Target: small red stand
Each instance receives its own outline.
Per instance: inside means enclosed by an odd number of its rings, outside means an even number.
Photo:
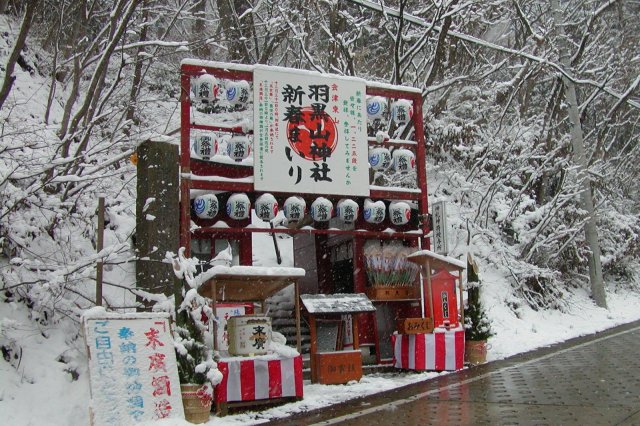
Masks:
[[[392,343],[394,347],[394,367],[420,371],[426,370],[441,371],[454,371],[464,368],[464,331],[461,326],[455,329],[436,329],[433,333],[419,334],[406,334],[392,335]]]
[[[395,334],[391,336],[394,349],[394,366],[398,368],[418,370],[452,371],[462,369],[464,365],[465,337],[463,311],[458,304],[458,288],[460,284],[462,273],[466,265],[458,260],[437,254],[428,250],[421,250],[409,256],[407,259],[420,265],[425,279],[424,297],[428,303],[425,308],[428,317],[433,318],[433,332],[421,333],[412,333],[411,327],[404,327],[405,334]],[[440,271],[432,276],[433,270]],[[450,274],[456,271],[458,275]]]
[[[239,407],[244,402],[248,405],[255,405],[260,402],[273,403],[282,398],[290,398],[301,399],[303,395],[303,376],[302,372],[303,362],[301,356],[290,358],[271,356],[248,358],[234,357],[221,359],[218,363],[218,368],[223,376],[223,380],[215,387],[215,401],[221,416],[226,414],[229,403]]]

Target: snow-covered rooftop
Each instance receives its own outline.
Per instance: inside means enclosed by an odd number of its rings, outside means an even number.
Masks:
[[[202,282],[220,275],[249,276],[273,276],[296,277],[301,277],[305,276],[305,270],[301,268],[291,267],[272,267],[250,266],[231,266],[217,265],[197,276],[198,281]]]
[[[447,256],[441,255],[429,250],[421,250],[413,253],[407,256],[407,259],[412,261],[418,263],[419,258],[426,258],[435,261],[431,263],[437,263],[446,265],[449,270],[450,265],[457,269],[465,269],[467,265],[465,262],[458,259]]]

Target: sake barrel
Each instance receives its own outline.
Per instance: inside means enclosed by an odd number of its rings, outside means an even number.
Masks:
[[[227,323],[228,340],[229,344],[228,350],[231,355],[259,355],[266,354],[268,345],[272,337],[271,318],[259,315],[244,315],[240,316],[235,316],[228,318]]]

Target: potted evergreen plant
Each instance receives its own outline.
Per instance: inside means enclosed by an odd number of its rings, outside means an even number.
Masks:
[[[213,387],[207,375],[211,365],[207,362],[211,358],[204,343],[201,331],[192,315],[192,309],[186,308],[184,302],[176,311],[175,342],[178,371],[186,420],[192,423],[204,423],[208,421],[212,403]]]
[[[465,361],[472,365],[477,365],[486,362],[487,348],[487,341],[493,334],[490,322],[487,316],[480,298],[480,283],[477,265],[469,254],[467,268],[467,305],[465,308]]]
[[[182,247],[177,258],[172,259],[176,276],[185,280],[176,285],[174,294],[175,302],[175,316],[174,339],[185,416],[186,420],[192,423],[206,423],[209,419],[213,397],[213,387],[222,380],[222,375],[212,357],[213,350],[204,343],[205,326],[201,319],[210,317],[212,313],[205,299],[196,292],[193,275],[196,271],[197,260],[185,258]]]

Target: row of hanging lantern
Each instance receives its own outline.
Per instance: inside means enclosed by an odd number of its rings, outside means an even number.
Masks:
[[[235,220],[243,220],[248,218],[251,210],[251,203],[248,196],[243,193],[234,193],[228,199],[226,205],[226,215]],[[196,197],[193,201],[193,208],[197,216],[202,219],[213,219],[218,215],[220,208],[217,196],[213,194],[204,194]],[[257,216],[262,220],[269,221],[275,218],[279,211],[279,206],[275,197],[269,193],[260,195],[256,200],[254,208]],[[301,196],[291,196],[285,200],[283,207],[284,216],[290,222],[297,222],[303,219],[307,211],[306,201]],[[363,217],[368,223],[377,224],[381,223],[386,219],[387,208],[382,200],[374,201],[367,198],[364,202]],[[328,222],[334,215],[334,207],[331,201],[323,197],[318,197],[312,202],[309,213],[315,222]],[[390,222],[395,225],[403,225],[409,222],[411,215],[411,207],[406,201],[392,201],[388,208]],[[345,223],[352,223],[358,218],[360,207],[356,201],[349,199],[340,199],[337,204],[336,216]]]
[[[391,106],[391,119],[399,126],[407,124],[413,118],[413,107],[411,101],[404,99],[400,99],[393,102]],[[367,98],[367,117],[369,121],[379,120],[384,119],[388,111],[387,99],[380,96],[376,96]]]
[[[191,83],[192,98],[197,102],[208,103],[212,103],[224,99],[233,107],[245,107],[251,98],[251,91],[249,82],[242,80],[228,80],[223,82],[210,74],[204,74],[200,76],[192,78]],[[411,101],[404,99],[399,99],[391,103],[391,118],[398,125],[405,125],[413,118],[413,107]],[[387,99],[381,96],[368,97],[366,102],[367,116],[370,121],[384,118],[388,111],[388,104]]]
[[[251,91],[249,83],[243,80],[233,80],[221,81],[214,76],[209,74],[205,74],[191,79],[191,85],[192,99],[197,102],[206,103],[213,103],[220,100],[226,100],[231,107],[241,108],[247,105],[251,97]]]
[[[387,170],[391,165],[397,172],[404,173],[408,173],[415,170],[415,154],[411,151],[405,148],[396,148],[392,154],[388,148],[377,146],[379,147],[374,147],[369,150],[368,159],[371,168],[377,171]]]
[[[243,135],[235,135],[230,138],[226,138],[215,132],[200,132],[195,135],[192,142],[193,152],[200,158],[204,160],[209,160],[216,155],[225,155],[238,162],[250,156],[252,143],[248,137]],[[391,167],[401,173],[409,173],[415,169],[415,154],[411,151],[405,148],[397,148],[393,153],[386,147],[377,146],[370,149],[368,157],[369,163],[374,170],[379,171],[386,170]]]
[[[200,132],[195,135],[192,140],[192,150],[198,157],[204,160],[209,160],[216,155],[225,155],[238,162],[250,156],[252,143],[248,136],[242,135],[234,135],[229,138],[214,132]]]

